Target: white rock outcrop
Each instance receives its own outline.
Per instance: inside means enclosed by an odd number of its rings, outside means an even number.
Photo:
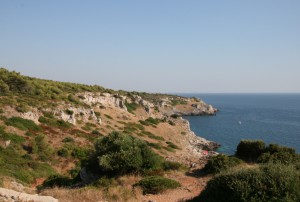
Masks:
[[[58,200],[50,196],[46,196],[34,195],[25,193],[3,188],[0,188],[0,201],[7,202],[58,202]]]
[[[127,109],[125,103],[127,98],[126,96],[118,95],[117,94],[113,95],[108,93],[99,94],[91,93],[86,93],[78,95],[83,98],[80,100],[86,104],[91,105],[96,104],[100,104],[104,106],[109,106],[118,107],[127,111]]]

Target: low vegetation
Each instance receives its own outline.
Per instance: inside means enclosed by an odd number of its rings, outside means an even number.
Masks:
[[[200,196],[191,201],[219,202],[223,202],[225,198],[229,202],[245,201],[243,202],[254,201],[266,202],[273,201],[299,201],[300,197],[300,172],[290,165],[289,166],[278,164],[269,164],[257,168],[234,170],[227,172],[221,174],[212,179],[207,185],[206,189],[202,192]]]
[[[144,194],[157,194],[165,191],[169,189],[175,189],[181,186],[177,181],[159,176],[152,176],[142,179],[138,184],[137,182],[136,186],[140,186],[142,189]]]
[[[31,120],[24,119],[20,117],[13,117],[5,120],[6,125],[11,126],[13,126],[21,130],[25,130],[24,131],[28,130],[39,131],[40,129],[41,128],[37,125]]]
[[[152,170],[159,169],[163,160],[161,157],[156,154],[150,149],[146,143],[132,136],[115,132],[105,137],[101,137],[95,144],[95,153],[99,168],[99,172],[106,172],[116,174],[140,173],[146,170]]]
[[[299,201],[300,197],[299,191],[300,187],[300,155],[296,153],[294,149],[274,144],[266,145],[263,141],[257,140],[252,141],[243,139],[237,147],[236,157],[231,157],[224,155],[219,155],[214,157],[209,160],[204,169],[209,172],[217,175],[209,181],[204,191],[197,197],[189,201],[222,202],[225,198],[227,202],[246,201],[260,201],[264,202],[273,201],[285,201],[294,202]],[[251,166],[243,166],[241,159],[251,164]]]
[[[204,170],[210,173],[215,173],[213,174],[219,173],[222,171],[224,171],[230,168],[232,168],[241,164],[243,161],[235,157],[230,157],[228,156],[223,154],[219,154],[219,155],[213,157],[209,160],[205,166]]]

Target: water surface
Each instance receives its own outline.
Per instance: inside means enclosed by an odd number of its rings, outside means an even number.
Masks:
[[[198,135],[207,139],[215,141],[223,145],[219,148],[219,152],[229,154],[234,154],[237,144],[243,139],[259,139],[263,140],[267,143],[275,143],[295,148],[300,153],[300,94],[184,94],[184,96],[194,96],[202,99],[220,110],[216,116],[200,116],[184,117],[190,121],[192,130]]]

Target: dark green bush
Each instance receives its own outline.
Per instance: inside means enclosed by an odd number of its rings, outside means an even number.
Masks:
[[[163,162],[162,166],[164,168],[162,169],[166,171],[171,170],[178,170],[183,169],[186,167],[180,163],[171,161],[165,161],[166,162]]]
[[[176,119],[180,117],[180,115],[176,114],[172,114],[171,117],[172,118]]]
[[[147,135],[149,138],[157,140],[165,140],[163,137],[154,135],[153,133],[146,131],[142,131],[142,134]]]
[[[170,120],[168,121],[169,125],[173,126],[177,125],[172,121]]]
[[[62,148],[58,150],[57,153],[59,156],[64,157],[68,157],[69,155],[69,150],[65,148]]]
[[[261,140],[242,140],[237,147],[236,156],[246,161],[257,161],[258,157],[265,151],[265,143]]]
[[[128,173],[141,172],[144,170],[157,169],[161,166],[162,158],[156,154],[148,147],[146,143],[140,140],[129,135],[123,134],[117,132],[113,132],[105,137],[101,137],[95,144],[96,155],[98,160],[99,169],[104,172],[110,172],[116,174],[123,174]]]
[[[210,159],[208,161],[204,168],[204,170],[210,173],[220,173],[220,172],[236,166],[242,163],[242,160],[239,159],[234,157],[229,157],[225,155],[221,154],[214,156]]]
[[[106,114],[104,114],[105,117],[112,120],[113,119],[110,115]]]
[[[65,176],[59,175],[53,175],[49,177],[45,180],[40,188],[44,189],[45,188],[63,187],[66,187],[72,185],[74,182],[74,180],[69,178]]]
[[[271,154],[275,153],[284,152],[291,154],[295,154],[296,152],[294,148],[287,147],[276,144],[271,144],[267,147],[266,148],[264,152],[269,152]]]
[[[39,131],[40,129],[41,128],[32,121],[33,120],[24,119],[20,117],[13,117],[11,118],[10,118],[5,121],[6,125],[13,126],[20,129],[21,130],[28,130]]]
[[[93,130],[91,133],[91,134],[99,136],[103,136],[102,135],[98,130]]]
[[[156,194],[161,193],[169,189],[173,189],[177,188],[181,186],[177,181],[159,176],[150,176],[152,177],[147,177],[143,179],[138,183],[136,185],[141,187],[143,191],[144,194]]]
[[[91,154],[91,150],[84,148],[83,148],[78,147],[74,148],[72,152],[71,153],[71,154],[73,157],[81,160],[85,160],[89,158]]]
[[[156,143],[148,142],[147,145],[158,150],[160,150],[162,148],[161,145],[162,144]]]
[[[62,142],[67,143],[75,142],[73,141],[75,140],[71,137],[65,137],[62,141]]]
[[[161,121],[160,119],[150,117],[148,118],[147,119],[143,121],[142,120],[138,121],[143,125],[148,126],[152,125],[150,126],[155,126],[159,124]]]
[[[273,163],[290,164],[294,164],[300,162],[300,155],[296,153],[294,149],[277,145],[275,144],[271,144],[265,149],[265,153],[261,154],[257,161],[260,163],[267,163],[271,162]]]
[[[73,113],[75,112],[69,109],[68,109],[64,111],[66,112],[66,114],[71,115],[75,114]]]
[[[173,149],[177,149],[179,150],[182,149],[175,144],[169,141],[166,142],[168,146],[169,147]]]
[[[269,164],[260,168],[252,169],[246,169],[238,171],[233,171],[222,174],[212,179],[207,185],[206,189],[197,197],[189,201],[221,202],[225,201],[230,202],[246,202],[253,201],[266,202],[273,201],[298,202],[300,199],[300,173],[292,166]]]

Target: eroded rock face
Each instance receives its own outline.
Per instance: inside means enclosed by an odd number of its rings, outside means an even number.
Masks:
[[[85,94],[80,94],[81,97],[83,97],[82,102],[89,105],[98,104],[100,104],[106,106],[111,106],[120,108],[125,110],[126,112],[127,110],[125,103],[127,98],[126,96],[114,95],[107,93],[100,94],[90,93],[83,93]]]
[[[39,123],[38,118],[39,120],[39,118],[42,114],[41,112],[36,109],[32,109],[31,111],[19,114],[21,115],[19,116],[25,119],[28,119],[34,121],[35,123]]]
[[[54,114],[57,118],[70,123],[76,126],[77,120],[81,120],[84,122],[93,121],[98,123],[101,124],[102,122],[101,118],[96,116],[96,115],[93,109],[85,108],[77,108],[70,106],[69,108],[65,109],[66,108],[61,108],[54,110]],[[67,109],[70,112],[68,113],[67,114]]]
[[[153,108],[155,107],[153,103],[150,102],[143,99],[141,99],[143,98],[137,95],[133,95],[134,101],[134,103],[141,105],[145,110],[148,114],[151,114]]]

